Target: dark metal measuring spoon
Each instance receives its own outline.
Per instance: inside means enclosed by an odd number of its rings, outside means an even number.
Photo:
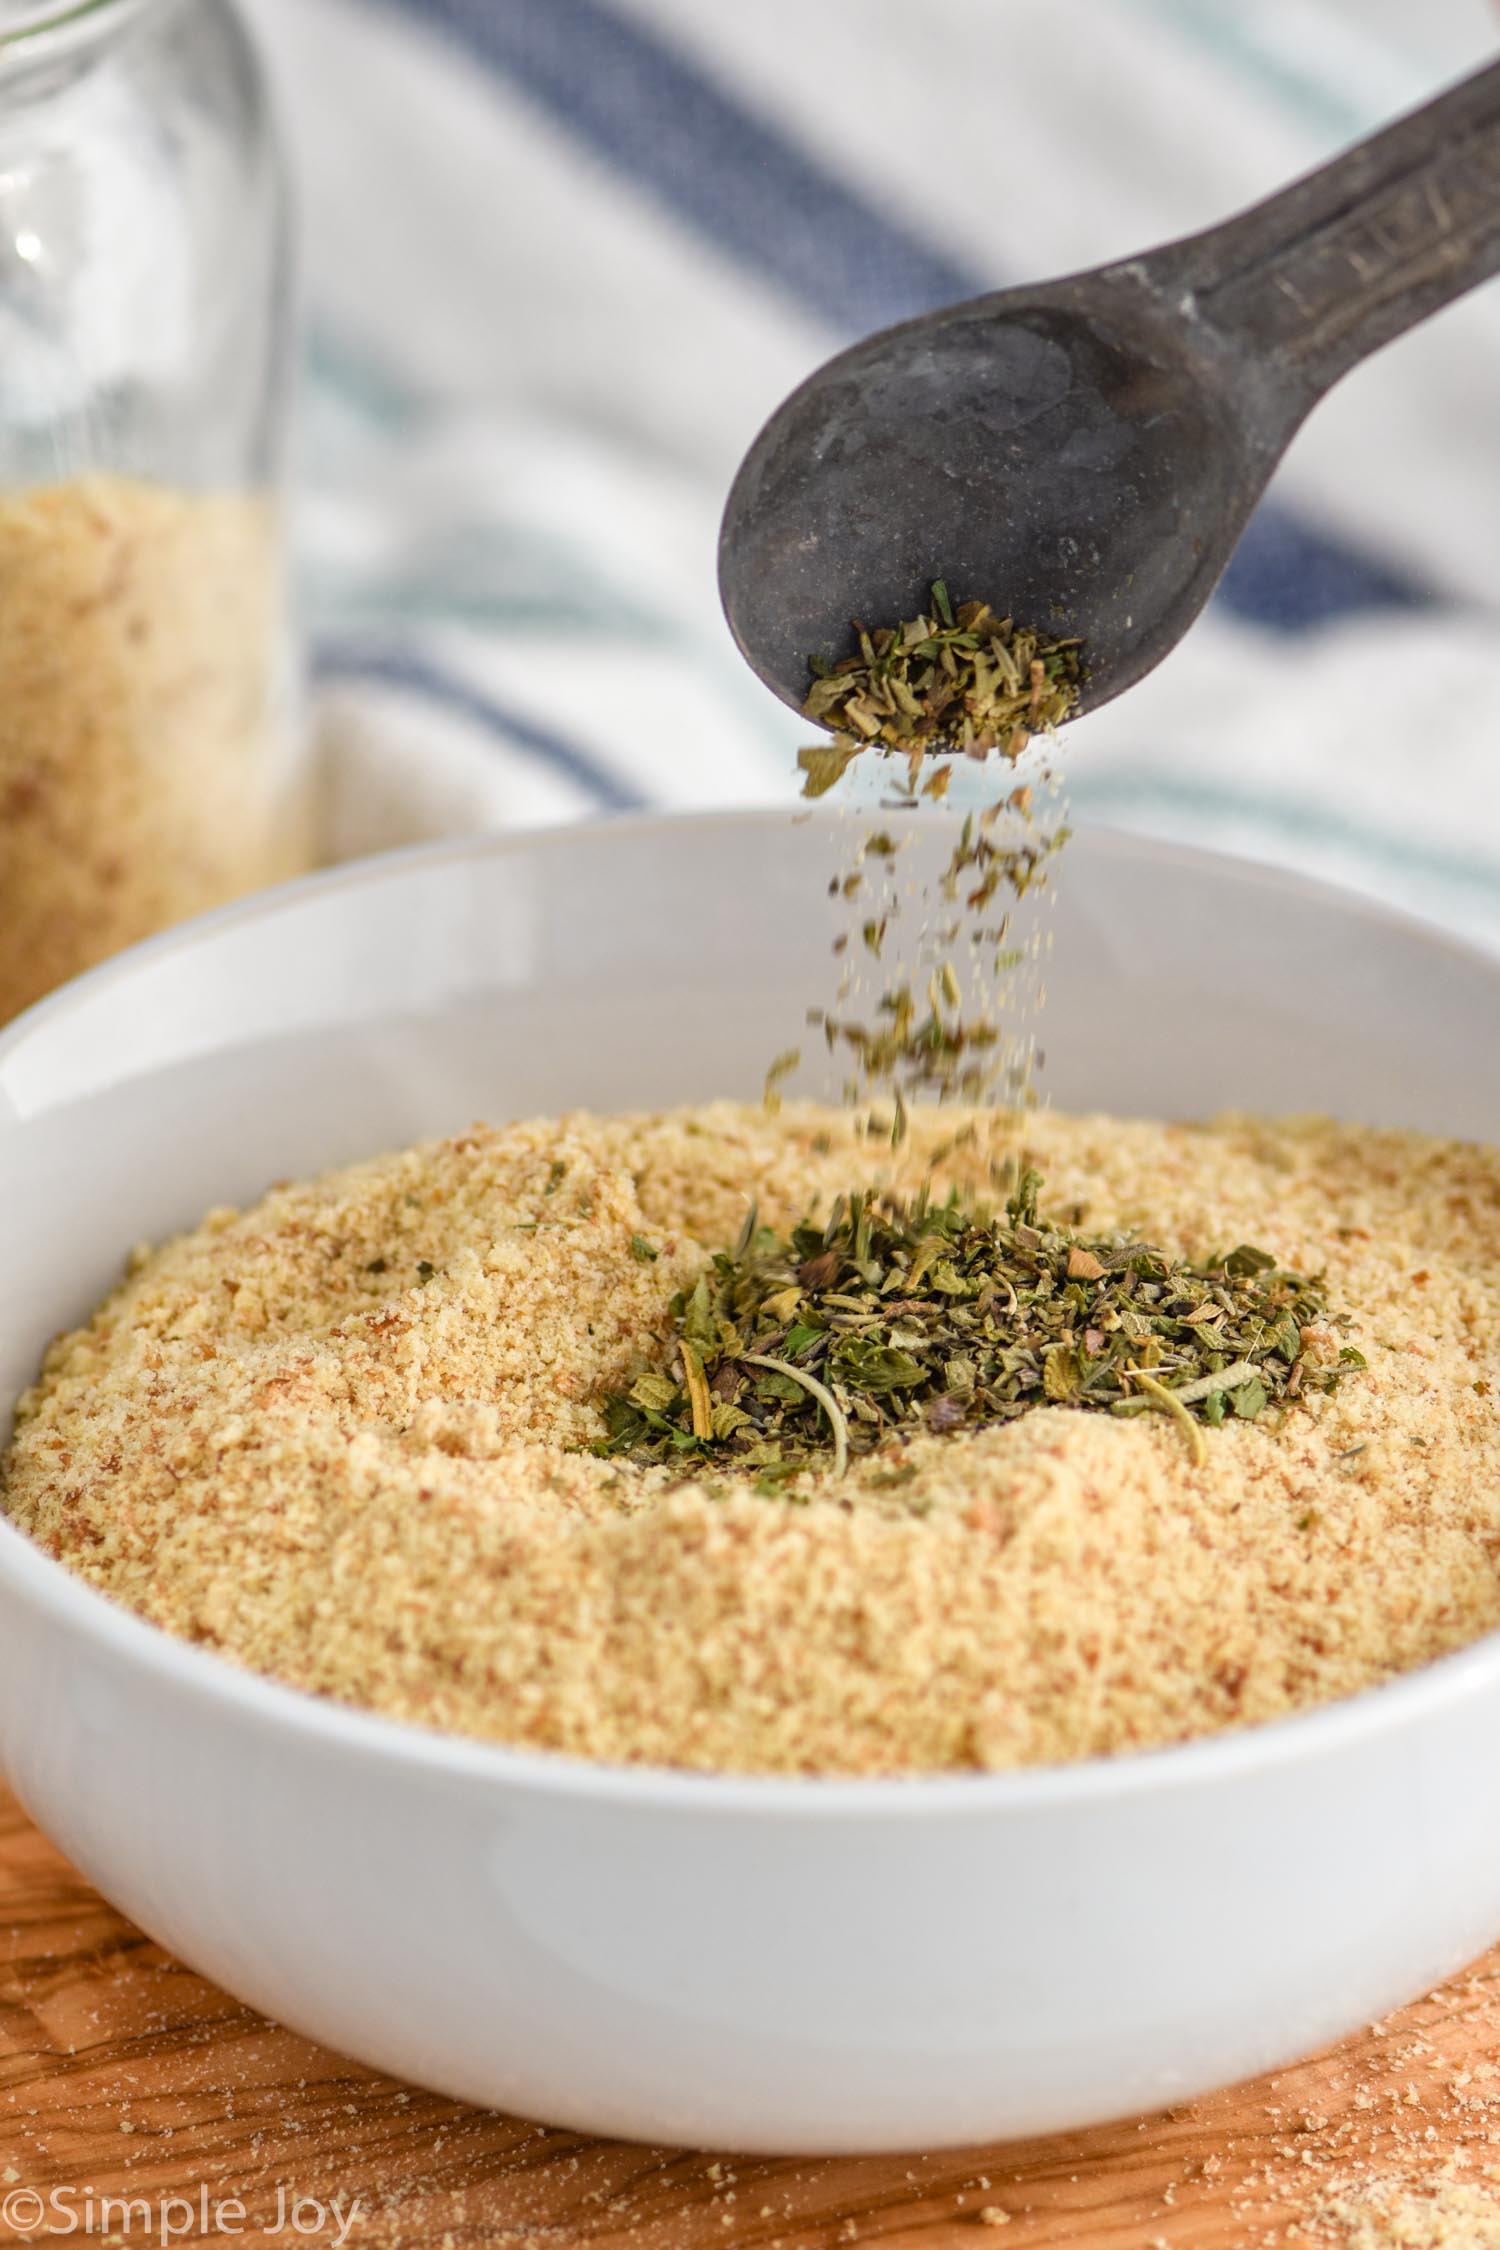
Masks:
[[[728,620],[747,661],[787,704],[800,705],[808,686],[808,656],[846,654],[851,618],[882,625],[924,610],[930,580],[944,574],[955,596],[982,598],[1026,624],[1086,641],[1085,708],[1105,703],[1157,665],[1201,610],[1279,459],[1310,409],[1353,365],[1500,269],[1500,63],[1495,63],[1246,213],[1206,232],[1091,272],[976,298],[876,334],[827,362],[783,403],[752,445],[731,489],[720,537],[720,584]]]

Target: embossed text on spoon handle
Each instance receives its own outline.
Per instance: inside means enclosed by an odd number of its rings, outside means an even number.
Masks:
[[[1274,365],[1306,407],[1351,367],[1490,275],[1500,272],[1500,65],[1496,62],[1237,219],[1161,255],[1172,279],[1189,287],[1198,319]]]

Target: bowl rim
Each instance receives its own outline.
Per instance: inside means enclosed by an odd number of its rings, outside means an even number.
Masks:
[[[1155,1797],[1356,1749],[1376,1736],[1419,1726],[1500,1682],[1500,1628],[1413,1671],[1326,1705],[1221,1734],[1071,1763],[976,1771],[865,1776],[734,1773],[601,1761],[458,1735],[340,1703],[253,1672],[230,1657],[178,1639],[76,1576],[0,1512],[0,1583],[66,1632],[96,1643],[112,1659],[144,1670],[154,1683],[272,1732],[292,1732],[314,1747],[454,1781],[590,1804],[723,1816],[804,1820],[1016,1815]],[[570,822],[537,829],[418,843],[307,874],[197,917],[130,948],[49,994],[0,1031],[0,1097],[10,1057],[111,984],[128,982],[162,957],[283,911],[305,897],[383,883],[421,866],[463,860],[501,860],[568,842],[599,823]],[[1141,859],[1229,867],[1270,890],[1290,890],[1448,955],[1500,982],[1500,958],[1449,930],[1342,886],[1246,857],[1088,822],[1088,836]],[[611,831],[627,834],[736,829],[761,830],[796,819],[843,820],[838,807],[811,814],[790,805],[691,814],[651,813],[610,818]]]

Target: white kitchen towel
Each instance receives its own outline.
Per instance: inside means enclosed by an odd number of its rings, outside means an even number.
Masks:
[[[1500,15],[1484,0],[1140,0],[537,0],[248,0],[284,99],[306,218],[311,366],[303,440],[302,567],[339,855],[466,828],[504,828],[645,806],[694,807],[787,799],[800,728],[737,658],[717,608],[713,562],[718,513],[733,468],[763,417],[809,368],[853,335],[975,290],[1088,265],[1213,222],[1500,49]],[[1149,682],[1069,731],[1065,757],[1076,812],[1327,872],[1500,943],[1500,293],[1492,284],[1352,375],[1304,431],[1204,620]]]

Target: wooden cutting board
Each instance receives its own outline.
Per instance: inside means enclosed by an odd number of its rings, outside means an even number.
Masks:
[[[1329,2054],[1246,2088],[1149,2118],[1084,2133],[960,2153],[833,2161],[739,2159],[588,2140],[460,2105],[381,2078],[268,2023],[182,1967],[113,1912],[0,1792],[0,2241],[81,2238],[136,2243],[233,2239],[256,2245],[346,2241],[380,2250],[466,2250],[469,2245],[633,2244],[639,2250],[804,2250],[876,2239],[887,2245],[1081,2246],[1081,2250],[1247,2250],[1306,2241],[1373,2250],[1384,2241],[1500,2246],[1500,1951],[1443,1990]],[[129,2219],[100,2207],[104,2197],[135,2199]],[[1381,2209],[1406,2232],[1372,2232]]]

